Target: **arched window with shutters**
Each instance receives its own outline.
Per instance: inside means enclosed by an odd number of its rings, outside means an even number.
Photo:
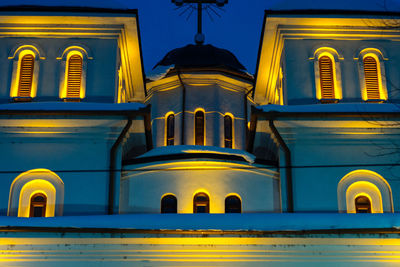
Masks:
[[[341,80],[339,56],[337,52],[333,48],[323,47],[325,48],[320,48],[315,51],[314,56],[315,79],[316,81],[316,95],[317,99],[321,101],[321,103],[335,103],[342,99],[342,95]]]
[[[47,197],[44,193],[40,192],[41,193],[36,193],[31,197],[30,204],[30,213],[29,217],[45,217],[46,213]]]
[[[72,53],[74,54],[70,55],[67,61],[66,80],[66,97],[63,101],[80,100],[81,89],[82,79],[82,66],[83,60],[81,55],[77,53]]]
[[[31,95],[32,85],[33,80],[34,62],[34,55],[30,54],[27,54],[22,57],[20,64],[19,74],[18,87],[18,95],[17,95],[19,99],[30,99]]]
[[[319,64],[320,80],[321,96],[321,100],[334,100],[335,98],[335,93],[334,72],[333,74],[334,64],[332,58],[327,55],[326,55],[319,57]]]
[[[193,213],[209,213],[210,211],[210,202],[209,197],[206,193],[200,192],[195,195],[193,199]]]
[[[200,110],[197,110],[194,115],[194,141],[195,145],[205,145],[205,115],[204,111]]]
[[[60,90],[60,97],[63,101],[68,102],[78,102],[85,98],[86,92],[86,78],[87,60],[92,59],[88,54],[87,49],[77,46],[72,46],[65,49],[61,57],[56,58],[61,60]]]
[[[13,60],[13,72],[11,84],[10,96],[14,101],[21,102],[25,102],[30,101],[36,96],[38,79],[39,65],[39,60],[45,58],[40,57],[39,50],[33,46],[28,45],[26,46],[22,46],[16,49],[8,58]]]
[[[386,80],[385,75],[383,56],[379,50],[370,48],[361,51],[358,59],[359,67],[359,72],[361,88],[361,93],[363,101],[376,102],[381,102],[387,100]]]
[[[229,148],[233,148],[233,119],[231,115],[227,114],[224,117],[224,147]]]
[[[241,200],[238,196],[234,195],[230,195],[225,198],[225,213],[241,213],[242,211],[241,204]]]
[[[175,129],[175,117],[173,113],[168,114],[166,115],[165,128],[166,142],[166,146],[170,146],[174,145]]]
[[[166,194],[168,195],[163,196],[161,200],[161,213],[177,213],[177,199],[174,195],[170,194]]]

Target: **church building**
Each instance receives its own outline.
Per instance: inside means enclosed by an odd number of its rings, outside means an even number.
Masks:
[[[256,73],[252,76],[229,50],[205,43],[200,24],[194,43],[171,50],[155,65],[156,75],[146,75],[143,66],[138,16],[139,10],[98,3],[88,6],[73,4],[0,5],[0,136],[0,234],[0,266],[291,266],[393,266],[400,263],[400,178],[399,174],[400,96],[400,14],[383,9],[297,8],[283,2],[265,11],[262,25]],[[196,5],[200,23],[202,5],[230,6],[226,0],[173,0],[171,6]]]

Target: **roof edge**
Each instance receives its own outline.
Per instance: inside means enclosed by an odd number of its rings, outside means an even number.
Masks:
[[[399,12],[387,11],[372,11],[364,10],[366,11],[358,10],[350,10],[330,9],[326,10],[316,9],[303,9],[305,10],[298,9],[295,9],[291,10],[266,10],[264,11],[266,16],[271,15],[362,15],[367,16],[365,15],[370,15],[377,16],[375,15],[386,16],[399,16],[400,18],[400,10]]]
[[[53,12],[57,13],[68,12],[72,12],[81,13],[79,12],[88,13],[105,13],[126,14],[131,14],[138,15],[138,9],[114,9],[110,8],[92,7],[84,7],[62,6],[63,5],[57,6],[52,6],[30,5],[19,5],[17,6],[6,6],[0,7],[0,12],[26,11],[37,12]]]

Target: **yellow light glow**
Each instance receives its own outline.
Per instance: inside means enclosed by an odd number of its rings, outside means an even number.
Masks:
[[[235,149],[235,126],[234,128],[235,122],[235,118],[232,113],[227,112],[227,113],[224,114],[223,117],[228,116],[231,118],[232,123],[231,128],[232,126],[232,149]],[[224,144],[224,136],[222,139],[222,144]],[[223,134],[220,135],[223,136]]]
[[[209,213],[221,213],[221,207],[217,205],[217,204],[212,198],[209,191],[203,188],[198,188],[200,189],[195,190],[193,194],[192,193],[191,201],[187,201],[182,204],[184,204],[182,208],[182,205],[180,211],[182,213],[193,213],[194,198],[196,194],[201,193],[203,193],[207,195],[209,199]]]
[[[362,62],[364,59],[364,58],[369,56],[374,58],[376,62],[377,66],[378,85],[379,87],[379,95],[380,99],[385,100],[387,100],[387,93],[385,93],[383,89],[382,78],[382,74],[380,60],[375,53],[367,53],[363,55]],[[368,100],[367,90],[365,85],[365,81],[364,79],[362,89],[363,87],[362,93],[362,97],[364,101]]]
[[[21,59],[26,55],[32,55],[34,58],[32,80],[32,82],[30,90],[30,97],[33,98],[36,96],[37,80],[35,73],[35,70],[37,74],[37,68],[39,67],[38,63],[37,59],[36,61],[37,56],[32,50],[24,48],[27,46],[24,46],[19,49],[17,49],[18,53],[18,65],[16,69],[16,73],[13,75],[13,79],[12,84],[10,91],[10,97],[18,97],[18,91],[20,78],[21,70]],[[28,47],[31,48],[31,46]]]
[[[337,18],[330,16],[319,17],[283,15],[266,16],[262,44],[260,49],[259,62],[255,86],[254,99],[257,104],[265,104],[272,103],[272,94],[275,88],[275,84],[278,76],[283,48],[286,40],[296,40],[313,39],[323,43],[327,40],[386,40],[398,41],[398,30],[394,27],[388,27],[387,23],[390,19],[380,18],[382,17],[368,18],[361,17],[355,18],[346,18],[342,16]]]
[[[366,181],[359,181],[354,183],[349,186],[346,192],[346,196],[347,212],[350,213],[356,213],[355,200],[358,196],[365,196],[370,199],[371,203],[371,213],[383,213],[382,201],[382,197],[378,187],[371,183]]]
[[[40,179],[36,179],[26,183],[22,188],[20,192],[18,212],[18,217],[29,217],[30,211],[30,204],[31,198],[34,194],[39,193],[46,195],[47,199],[46,208],[46,212],[45,217],[53,217],[55,213],[55,209],[56,191],[55,187],[49,182],[45,180]]]
[[[202,111],[204,114],[204,123],[203,134],[204,138],[203,142],[204,146],[208,145],[206,143],[207,138],[206,137],[206,121],[207,123],[206,113],[204,109],[202,108],[198,108],[193,111],[194,115],[197,111]],[[195,118],[193,118],[193,141],[192,145],[195,145],[196,134],[195,129]]]
[[[71,56],[76,55],[80,56],[82,59],[82,69],[81,78],[80,97],[78,98],[83,99],[85,96],[85,80],[84,82],[85,76],[85,71],[83,66],[85,59],[83,56],[82,52],[79,51],[84,49],[81,48],[78,52],[78,50],[70,50],[67,55],[66,59],[66,63],[64,75],[64,79],[62,87],[60,91],[60,98],[62,99],[67,98],[67,87],[69,64],[70,60],[69,60]]]
[[[166,113],[163,119],[164,119],[164,145],[167,146],[167,128],[168,130],[167,120],[169,115],[174,115],[174,119],[175,121],[175,116],[174,112],[170,111]],[[174,143],[175,141],[175,128],[174,130]],[[174,125],[175,127],[175,123],[174,121]]]
[[[320,79],[319,61],[321,57],[326,56],[330,58],[332,63],[332,68],[334,87],[334,99],[342,99],[341,81],[341,77],[339,80],[340,69],[337,65],[339,64],[338,60],[335,60],[335,56],[339,59],[340,59],[339,55],[335,49],[328,47],[321,47],[316,50],[314,54],[314,58],[311,58],[315,60],[315,65],[318,70],[315,71],[316,79],[316,95],[317,99],[321,100],[322,98]]]

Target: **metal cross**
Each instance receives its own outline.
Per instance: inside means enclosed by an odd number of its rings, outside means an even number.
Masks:
[[[195,37],[195,41],[198,45],[203,43],[205,38],[203,33],[202,32],[202,4],[215,4],[219,7],[221,7],[228,3],[228,0],[170,0],[177,6],[181,6],[184,4],[197,4],[197,16],[198,14],[197,21],[197,33]]]

